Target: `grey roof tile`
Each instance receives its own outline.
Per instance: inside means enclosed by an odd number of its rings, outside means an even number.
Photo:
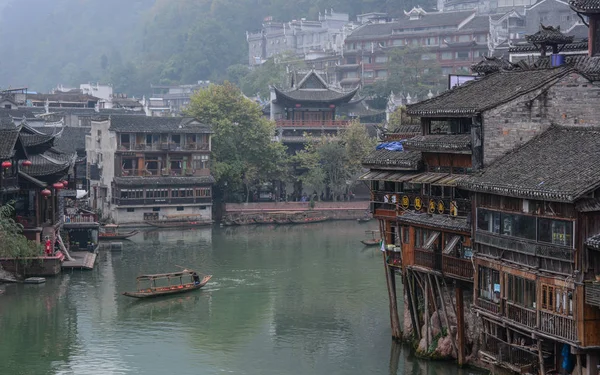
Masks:
[[[55,148],[56,148],[66,153],[75,153],[79,150],[85,150],[85,136],[90,134],[90,128],[80,127],[64,127],[55,140]]]
[[[421,165],[422,156],[420,152],[396,151],[381,149],[379,150],[375,150],[368,155],[362,160],[362,164],[366,167],[372,167],[377,166],[386,167],[394,167],[394,169],[403,170],[418,170]]]
[[[467,218],[463,217],[453,217],[446,215],[431,214],[411,212],[407,212],[397,217],[397,221],[404,224],[419,225],[432,228],[449,230],[451,231],[466,232],[470,232],[471,229],[467,222]]]
[[[192,118],[188,117],[152,117],[133,115],[110,115],[110,130],[117,132],[128,132],[151,133],[163,132],[182,133],[212,133],[211,127],[200,123]]]
[[[526,40],[531,43],[546,44],[567,44],[572,42],[574,37],[563,34],[560,30],[560,26],[557,27],[547,26],[540,24],[539,31],[534,34],[525,36]]]
[[[569,4],[573,10],[577,12],[587,14],[596,13],[600,13],[600,0],[570,0]]]
[[[565,202],[572,202],[600,185],[600,129],[585,127],[562,127],[554,126],[513,152],[503,157],[488,167],[478,176],[472,176],[460,182],[459,186],[468,190],[515,197]]]
[[[507,102],[522,95],[542,87],[549,83],[559,79],[571,71],[568,67],[558,67],[560,68],[530,70],[502,71],[485,76],[480,79],[469,82],[447,91],[436,97],[407,106],[407,114],[419,116],[458,116],[473,115]]]
[[[15,128],[11,129],[0,129],[0,159],[7,159],[13,156],[15,144],[19,135],[19,129]]]

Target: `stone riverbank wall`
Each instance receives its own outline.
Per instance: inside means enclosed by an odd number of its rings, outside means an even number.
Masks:
[[[364,217],[368,214],[370,217],[369,207],[370,201],[354,201],[332,202],[324,202],[316,201],[312,210],[309,202],[268,202],[246,203],[225,203],[225,214],[244,213],[290,212],[309,211],[315,211],[331,219],[342,220],[353,220]]]

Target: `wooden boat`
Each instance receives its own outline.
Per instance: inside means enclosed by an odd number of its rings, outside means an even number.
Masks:
[[[160,274],[141,275],[136,278],[137,286],[137,291],[133,292],[123,292],[122,295],[135,298],[150,298],[168,295],[190,292],[201,288],[206,285],[208,281],[212,278],[212,275],[204,275],[201,279],[198,273],[192,270],[185,269],[179,272]],[[146,288],[141,288],[140,285],[147,281],[150,285]],[[157,285],[157,280],[160,284],[160,280],[167,282],[167,285]],[[172,283],[173,280],[178,282]]]
[[[311,217],[306,217],[294,218],[290,219],[291,222],[295,224],[302,224],[311,223],[322,222],[328,220],[328,217],[324,216],[315,216]]]
[[[114,233],[109,232],[99,233],[98,238],[100,241],[105,240],[119,240],[126,239],[135,235],[140,232],[136,230],[134,230],[127,233],[122,234]]]
[[[367,217],[363,217],[365,218],[358,218],[357,221],[359,223],[364,223],[369,221],[373,218]]]
[[[378,231],[372,230],[368,231],[365,231],[366,234],[371,234],[371,237],[373,238],[369,239],[361,240],[361,243],[366,246],[375,246],[379,245],[381,240],[376,238],[375,237],[375,233],[379,232]]]

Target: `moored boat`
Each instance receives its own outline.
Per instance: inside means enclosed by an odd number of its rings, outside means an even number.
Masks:
[[[213,222],[209,220],[190,221],[174,220],[159,220],[155,221],[145,221],[146,224],[159,228],[185,228],[198,227],[203,226],[212,225]]]
[[[135,298],[149,298],[162,296],[189,292],[200,289],[207,284],[213,275],[203,275],[202,279],[196,271],[184,269],[178,272],[158,274],[141,275],[136,278],[137,286],[137,290],[133,292],[123,292],[122,295]],[[149,283],[149,287],[145,288],[140,287],[143,282]],[[160,285],[161,281],[166,282],[167,285]],[[173,279],[177,282],[172,283]]]
[[[328,217],[324,216],[315,216],[311,217],[307,217],[295,218],[290,219],[291,222],[295,224],[300,224],[313,223],[322,222],[328,220]]]
[[[117,240],[126,239],[133,236],[138,233],[140,232],[136,230],[134,230],[127,233],[122,234],[106,232],[105,233],[101,233],[97,236],[100,241],[105,240]]]
[[[360,241],[363,245],[368,246],[376,246],[380,244],[381,240],[375,237],[375,233],[379,232],[378,231],[372,230],[369,230],[365,231],[365,234],[371,234],[371,238],[369,239],[362,240]]]

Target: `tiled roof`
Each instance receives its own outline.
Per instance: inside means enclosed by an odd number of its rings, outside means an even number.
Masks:
[[[465,232],[470,232],[471,229],[465,217],[451,217],[447,215],[430,214],[424,213],[407,212],[397,217],[397,221],[400,223],[414,225],[420,225],[432,228],[436,228],[454,231]]]
[[[580,51],[587,54],[588,44],[587,40],[585,41],[581,41],[565,44],[561,51],[561,52],[574,51]],[[509,47],[509,53],[539,52],[539,48],[532,44],[525,43],[523,44],[519,44]]]
[[[596,56],[595,57],[591,57],[587,55],[580,55],[572,56],[566,55],[566,65],[571,67],[575,69],[591,80],[596,81],[600,80],[600,57]],[[551,66],[550,56],[546,56],[545,58],[541,58],[536,61],[535,66],[537,68],[547,68]]]
[[[342,92],[331,89],[293,89],[286,92],[275,87],[275,91],[278,99],[280,98],[292,101],[324,102],[349,102],[358,90],[358,87],[349,92]]]
[[[525,35],[526,40],[531,43],[544,44],[565,44],[573,42],[573,36],[568,36],[564,34],[560,31],[560,26],[557,27],[547,26],[540,24],[539,31],[532,35]]]
[[[600,13],[600,0],[571,0],[569,3],[572,9],[577,12],[587,14],[596,13]]]
[[[24,117],[28,119],[32,119],[35,118],[35,114],[31,111],[32,110],[19,108],[20,109],[10,109],[0,108],[0,117],[11,118],[16,118],[20,119]]]
[[[376,166],[401,170],[418,170],[421,164],[422,156],[420,152],[396,151],[381,149],[372,152],[364,158],[363,157],[362,164],[366,167],[371,167]]]
[[[13,156],[14,151],[14,147],[17,139],[19,135],[19,129],[15,128],[11,129],[0,129],[0,159],[7,159]]]
[[[588,192],[600,186],[600,129],[596,128],[576,127],[562,127],[554,126],[516,150],[500,159],[485,169],[481,175],[469,177],[461,182],[459,186],[468,190],[507,196],[551,201],[572,202],[581,197]]]
[[[27,97],[28,100],[39,101],[60,102],[78,102],[99,101],[100,99],[87,94],[83,94],[78,92],[79,93],[66,93],[44,94],[28,94]]]
[[[115,177],[114,180],[115,184],[119,186],[159,186],[170,185],[175,186],[205,184],[211,184],[215,182],[214,176],[208,175],[210,176],[190,177],[149,177]]]
[[[35,177],[42,176],[50,175],[62,172],[66,172],[71,165],[71,161],[59,160],[63,158],[52,157],[52,153],[47,154],[45,153],[43,154],[33,155],[29,155],[28,160],[32,161],[32,165],[28,167],[24,167],[24,172],[31,176]]]
[[[503,58],[495,57],[484,57],[481,61],[471,66],[471,70],[476,73],[481,74],[488,74],[497,72],[503,70],[510,70],[514,69],[514,65],[507,60]]]
[[[462,27],[461,30],[469,29],[476,30],[489,30],[489,17],[488,15],[484,15],[482,16],[476,16]]]
[[[55,142],[55,147],[60,150],[66,153],[75,153],[79,150],[85,150],[85,136],[90,134],[90,128],[78,127],[64,127],[59,136],[56,137]]]
[[[600,199],[596,198],[586,198],[588,199],[583,199],[579,200],[576,204],[576,210],[580,212],[591,212],[600,211]]]
[[[186,117],[150,117],[134,115],[110,115],[110,130],[118,132],[131,132],[150,133],[163,132],[186,133],[211,133],[211,127],[200,123],[192,118]]]
[[[461,11],[428,13],[416,20],[410,20],[409,17],[403,17],[399,20],[394,22],[366,24],[356,29],[346,38],[346,42],[358,40],[383,39],[392,34],[392,31],[396,29],[419,29],[433,27],[454,26],[458,27],[459,24],[473,14],[473,10],[468,11]],[[473,26],[469,27],[467,22],[465,26],[471,28],[478,26],[480,20],[475,21],[476,17],[470,22],[475,22]],[[428,32],[426,30],[421,32]]]
[[[591,248],[596,250],[600,250],[600,234],[596,234],[596,235],[589,237],[585,242],[587,246]]]
[[[52,142],[54,140],[54,136],[52,135],[40,134],[28,134],[21,132],[20,137],[22,142],[25,147],[32,147],[40,145],[48,142]]]
[[[409,151],[450,152],[471,153],[471,134],[448,135],[432,134],[428,135],[417,136],[407,140],[404,144],[405,149]]]
[[[407,114],[421,116],[459,116],[472,115],[497,106],[542,87],[551,82],[557,80],[572,70],[564,67],[550,69],[542,69],[523,71],[503,71],[485,76],[480,79],[469,82],[447,91],[436,97],[407,106]]]

